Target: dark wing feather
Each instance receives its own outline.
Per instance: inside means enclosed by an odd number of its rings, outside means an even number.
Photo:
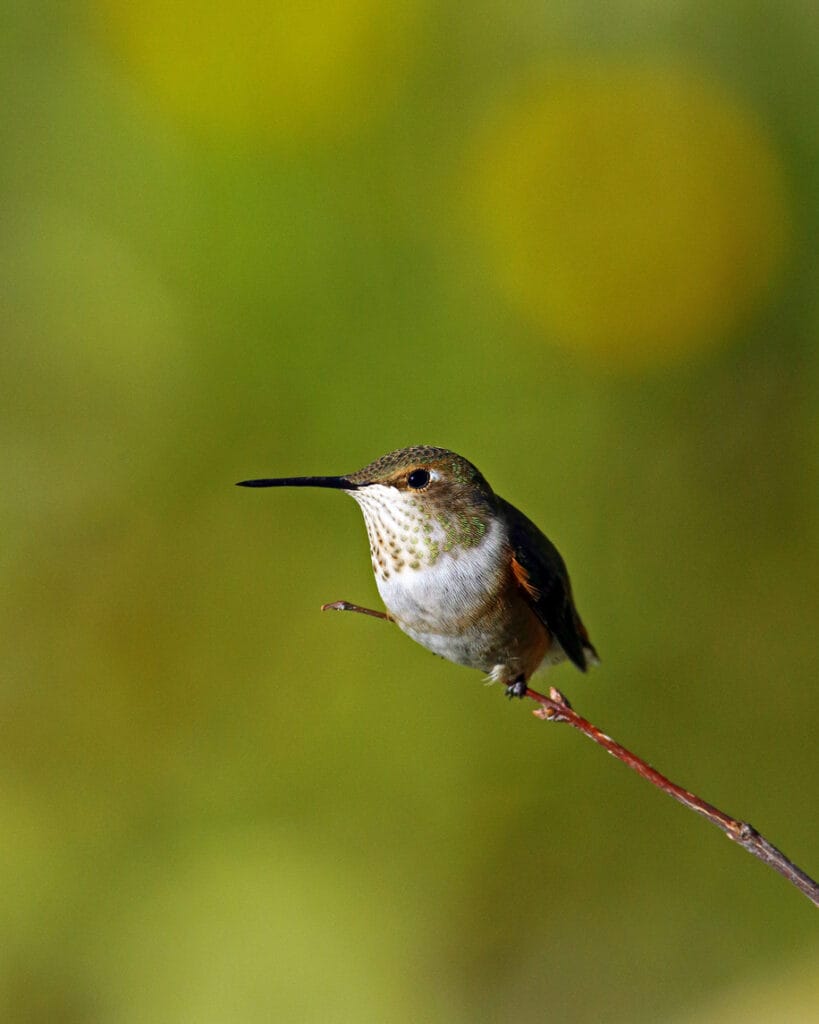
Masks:
[[[557,549],[529,519],[503,499],[498,498],[509,524],[514,575],[526,598],[537,615],[561,646],[569,659],[582,671],[586,671],[590,659],[596,659],[596,654],[574,605],[567,568]]]

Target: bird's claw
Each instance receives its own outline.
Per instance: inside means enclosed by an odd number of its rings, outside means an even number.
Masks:
[[[509,699],[518,698],[522,699],[526,696],[527,688],[525,677],[521,676],[505,687],[505,694]]]

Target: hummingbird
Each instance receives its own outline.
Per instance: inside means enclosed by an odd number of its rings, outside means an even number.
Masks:
[[[322,606],[322,610],[352,611],[391,621],[420,645],[450,661],[483,671],[490,681],[503,683],[509,697],[525,697],[528,680],[538,670],[568,659],[582,672],[599,659],[575,606],[567,567],[557,549],[530,519],[494,492],[479,470],[464,457],[441,447],[415,446],[389,452],[358,471],[341,476],[286,477],[240,481],[243,487],[322,487],[345,491],[358,503],[365,520],[376,583],[386,613],[339,600]]]

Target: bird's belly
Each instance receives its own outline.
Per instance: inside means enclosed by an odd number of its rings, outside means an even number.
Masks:
[[[472,557],[474,552],[460,552],[457,558],[443,560],[438,564],[418,570],[408,570],[377,581],[381,597],[394,620],[408,636],[431,651],[451,661],[489,673],[493,678],[510,681],[522,673],[528,677],[540,663],[549,647],[548,633],[506,574],[485,572],[485,564]]]

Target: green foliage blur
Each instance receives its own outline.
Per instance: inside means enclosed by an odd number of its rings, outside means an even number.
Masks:
[[[11,1024],[199,1024],[537,1021],[617,1024],[816,1020],[819,992],[815,909],[790,885],[565,727],[545,725],[469,671],[436,659],[383,622],[318,612],[324,600],[378,603],[359,511],[337,492],[236,490],[244,477],[348,472],[393,448],[425,442],[459,450],[554,539],[569,562],[579,606],[604,661],[586,678],[564,665],[551,676],[584,714],[688,788],[752,823],[812,875],[819,873],[817,585],[819,529],[819,347],[815,240],[819,229],[819,19],[812,3],[499,3],[183,3],[3,3],[0,282],[3,449],[0,765],[0,1019]]]

